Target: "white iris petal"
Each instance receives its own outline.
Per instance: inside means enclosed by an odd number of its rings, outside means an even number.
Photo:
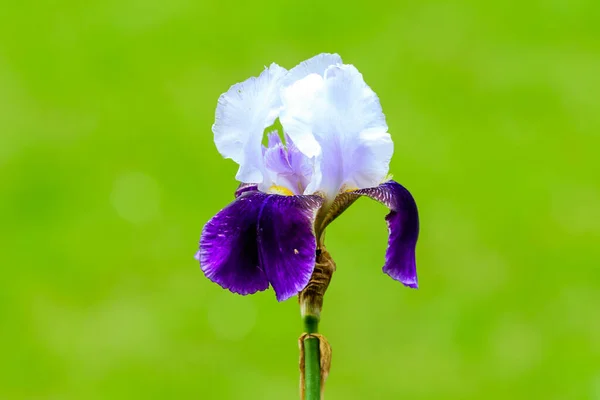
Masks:
[[[264,176],[264,165],[261,145],[264,129],[273,124],[279,113],[281,106],[279,94],[281,81],[287,71],[278,65],[273,63],[258,76],[250,78],[243,82],[234,85],[225,93],[220,96],[216,112],[215,122],[212,128],[214,135],[214,140],[218,150],[226,158],[230,158],[240,165],[235,178],[239,181],[249,183],[262,183]]]
[[[234,85],[219,98],[213,130],[215,143],[219,151],[224,157],[232,159],[240,165],[235,179],[245,183],[258,183],[260,191],[267,191],[274,187],[281,187],[294,194],[323,193],[331,202],[340,191],[375,187],[387,178],[393,145],[378,98],[355,67],[343,64],[340,55],[323,53],[301,63],[289,71],[273,63],[258,76]],[[261,145],[265,128],[271,126],[278,116],[289,140],[270,144],[268,150]]]
[[[342,58],[337,54],[322,53],[300,63],[296,66],[288,71],[282,82],[282,86],[288,86],[301,79],[311,74],[317,74],[323,76],[328,67],[335,65],[342,65]]]
[[[331,202],[341,190],[366,188],[377,186],[385,180],[389,170],[389,164],[393,151],[393,145],[377,95],[371,89],[364,81],[362,75],[353,65],[332,65],[327,68],[323,77],[319,74],[311,74],[295,82],[282,90],[282,100],[283,106],[280,117],[282,125],[297,146],[306,156],[311,158],[314,164],[314,174],[305,191],[305,195],[322,191]]]

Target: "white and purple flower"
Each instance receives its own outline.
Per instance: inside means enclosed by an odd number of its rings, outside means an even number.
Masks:
[[[385,204],[391,211],[386,217],[389,230],[389,240],[383,272],[413,289],[417,287],[415,251],[419,228],[417,205],[408,190],[388,177],[389,165],[393,152],[393,143],[377,96],[364,81],[362,75],[354,66],[343,64],[338,54],[321,54],[301,63],[289,71],[273,63],[258,76],[234,85],[219,98],[213,130],[215,144],[222,155],[235,161],[240,166],[235,178],[241,183],[234,201],[214,216],[203,228],[197,258],[205,275],[212,281],[233,292],[245,295],[267,289],[271,284],[279,302],[297,294],[308,284],[314,268],[317,249],[326,226],[359,197],[366,196]],[[283,132],[272,130],[278,118]],[[262,144],[265,131],[269,132],[267,148]]]

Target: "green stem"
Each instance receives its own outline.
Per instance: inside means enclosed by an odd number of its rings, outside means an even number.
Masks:
[[[305,359],[305,400],[320,400],[320,384],[320,368],[319,339],[315,338],[304,339]],[[304,317],[304,327],[306,333],[318,333],[318,318],[312,315],[308,315]]]

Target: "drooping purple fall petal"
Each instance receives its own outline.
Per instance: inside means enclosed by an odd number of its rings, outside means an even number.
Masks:
[[[418,287],[415,256],[415,251],[419,230],[418,210],[414,199],[408,190],[395,181],[388,181],[377,187],[358,190],[353,193],[367,196],[384,204],[390,209],[390,213],[386,216],[389,232],[388,247],[386,251],[386,259],[383,271],[391,277],[409,287],[414,288]]]
[[[260,212],[258,226],[258,240],[260,263],[269,281],[276,293],[278,301],[283,301],[295,295],[305,287],[309,281],[315,265],[316,249],[316,241],[314,231],[314,218],[323,201],[319,196],[291,196],[269,195],[266,199]]]
[[[201,235],[200,248],[196,256],[200,263],[202,270],[209,279],[232,292],[244,295],[250,294],[267,289],[269,285],[266,275],[260,267],[257,243],[257,224],[260,211],[267,195],[259,192],[248,192],[242,194],[235,200],[217,214],[205,225]]]

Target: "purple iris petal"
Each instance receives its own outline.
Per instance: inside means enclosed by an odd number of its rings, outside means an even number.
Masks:
[[[305,287],[309,281],[315,265],[316,249],[316,241],[314,233],[314,218],[323,201],[319,196],[290,196],[268,195],[259,214],[258,237],[260,263],[270,283],[275,290],[278,301],[283,301],[295,295]]]
[[[395,181],[389,181],[377,187],[358,190],[353,192],[370,197],[384,204],[390,209],[390,213],[386,216],[389,232],[388,247],[386,253],[386,260],[383,271],[391,277],[409,287],[414,288],[418,287],[415,256],[415,251],[419,230],[418,210],[414,199],[408,190]]]
[[[296,195],[301,195],[310,181],[312,173],[312,167],[309,159],[297,149],[289,137],[286,136],[286,143],[284,144],[276,131],[268,134],[268,147],[264,149],[263,155],[265,164],[266,178],[258,188],[262,191],[268,191],[273,186],[284,188]]]
[[[304,155],[297,147],[293,142],[291,138],[287,134],[285,137],[287,146],[288,158],[291,168],[299,179],[301,187],[304,188],[308,185],[312,176],[313,171],[312,165],[309,158]]]
[[[294,175],[288,159],[287,151],[280,138],[279,137],[277,132],[273,132],[268,135],[268,147],[265,151],[264,155],[265,167],[269,170],[281,175]]]
[[[259,265],[259,257],[257,245],[257,223],[259,213],[267,195],[259,192],[247,192],[239,197],[213,217],[205,226],[202,232],[200,242],[200,250],[195,256],[200,262],[201,268],[209,279],[232,292],[244,295],[267,289],[269,285],[267,277]]]
[[[281,139],[277,130],[268,133],[267,136],[267,140],[268,148],[270,148],[278,146],[283,146]]]
[[[258,190],[258,185],[254,183],[241,183],[238,187],[235,192],[235,197],[237,198],[242,194],[248,191],[254,191]]]

